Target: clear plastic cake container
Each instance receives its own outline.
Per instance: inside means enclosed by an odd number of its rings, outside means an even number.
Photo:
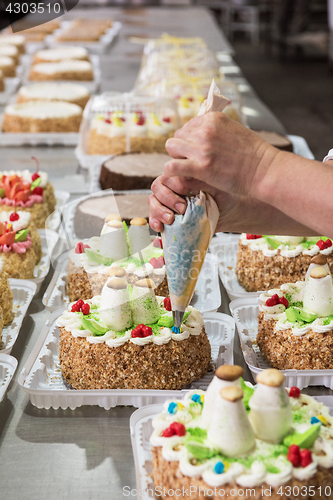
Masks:
[[[202,313],[215,311],[221,306],[221,295],[219,287],[217,268],[217,262],[214,256],[207,254],[205,261],[200,274],[191,303],[192,306],[196,308]],[[45,292],[42,301],[45,307],[52,312],[62,307],[68,307],[69,303],[69,299],[67,293],[67,268],[69,251],[65,251],[59,258],[54,273],[46,291]]]
[[[261,292],[247,292],[239,283],[236,274],[236,266],[239,234],[231,234],[219,233],[219,235],[211,241],[209,249],[212,254],[217,258],[219,275],[222,283],[227,292],[228,296],[231,301],[239,298],[258,297]]]
[[[131,439],[136,475],[136,490],[141,492],[140,497],[143,500],[155,500],[156,496],[152,495],[154,487],[153,481],[151,476],[152,468],[152,459],[150,437],[153,431],[152,421],[156,415],[163,411],[163,405],[158,405],[154,404],[136,410],[130,417],[130,427]],[[330,414],[333,415],[333,396],[322,396],[314,398],[330,408]]]
[[[83,168],[88,168],[102,163],[107,158],[113,155],[132,151],[137,152],[164,152],[164,144],[168,137],[173,135],[180,125],[176,104],[173,100],[151,96],[136,95],[132,92],[127,93],[111,92],[105,92],[91,98],[84,109],[79,135],[79,141],[75,153],[78,160]]]
[[[37,266],[35,266],[34,274],[35,278],[29,280],[36,285],[36,293],[38,293],[43,282],[49,271],[51,263],[51,259],[52,253],[58,241],[59,236],[56,232],[49,229],[38,229],[41,238],[42,248],[42,256],[41,260]]]
[[[58,208],[59,209],[67,203],[70,197],[70,193],[68,191],[60,190],[55,190],[56,206],[55,211],[46,219],[45,228],[53,231],[57,231],[59,228],[61,222],[60,215]]]
[[[108,29],[98,42],[77,41],[79,42],[71,41],[67,42],[63,41],[59,41],[55,38],[61,34],[72,25],[72,21],[63,21],[61,24],[61,28],[55,31],[53,34],[46,37],[46,43],[49,48],[54,48],[67,45],[71,46],[78,45],[86,48],[89,52],[99,54],[103,54],[109,49],[119,32],[122,26],[121,22],[114,22],[111,28]]]
[[[84,85],[88,90],[92,94],[98,91],[100,87],[101,83],[101,78],[100,57],[97,55],[90,54],[90,61],[92,65],[93,75],[93,80],[86,81],[84,80],[45,80],[46,83],[54,82],[59,83],[75,83]],[[23,62],[22,81],[23,85],[26,85],[34,83],[40,83],[40,81],[30,80],[29,77],[32,61],[32,56],[27,55],[23,57]]]
[[[14,318],[11,323],[3,327],[0,344],[0,353],[3,354],[11,354],[10,353],[19,334],[21,326],[30,304],[36,292],[37,286],[36,284],[29,280],[17,279],[9,279],[9,284],[13,294],[13,308]]]
[[[106,409],[121,405],[140,407],[148,404],[164,402],[166,398],[182,397],[187,390],[194,389],[206,389],[214,374],[214,370],[207,374],[200,380],[194,382],[182,390],[132,390],[128,389],[100,390],[74,390],[65,383],[60,371],[58,353],[59,329],[56,325],[57,318],[62,314],[64,310],[59,310],[52,313],[45,325],[36,344],[18,378],[18,384],[29,394],[31,403],[39,408],[74,409],[83,405],[97,405]],[[233,349],[235,326],[234,320],[230,316],[220,313],[207,313],[203,315],[207,334],[211,344],[213,365],[217,367],[223,364],[233,364]]]
[[[18,361],[14,357],[2,352],[0,354],[0,403],[4,398],[5,394],[12,379],[18,365]]]
[[[270,366],[262,355],[256,342],[256,338],[258,330],[259,297],[256,298],[236,299],[229,304],[230,310],[235,320],[245,361],[247,364],[254,378],[264,369],[270,368]],[[333,369],[329,370],[281,370],[286,378],[286,386],[290,387],[295,386],[301,389],[311,386],[324,386],[333,389]]]

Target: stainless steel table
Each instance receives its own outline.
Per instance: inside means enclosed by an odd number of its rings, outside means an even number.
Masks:
[[[50,275],[32,304],[11,354],[19,360],[17,372],[4,400],[0,405],[0,498],[8,500],[57,500],[61,499],[82,500],[120,500],[123,486],[136,487],[129,429],[129,418],[134,409],[130,407],[119,407],[106,411],[98,407],[82,407],[75,410],[39,410],[31,405],[28,396],[17,384],[17,377],[33,347],[49,314],[43,307],[41,299],[49,280]],[[77,16],[96,17],[107,16],[123,22],[123,30],[108,54],[102,56],[101,63],[103,73],[102,90],[114,90],[129,91],[132,87],[139,68],[142,46],[130,44],[129,39],[131,35],[153,37],[165,32],[180,36],[202,36],[214,50],[226,55],[232,53],[232,49],[207,10],[200,8],[152,8],[141,10],[127,10],[116,8],[82,10],[76,9],[68,14],[68,19]],[[36,148],[21,148],[2,148],[1,153],[1,167],[17,169],[32,168],[31,155],[38,156],[42,169],[48,172],[51,180],[64,189],[72,189],[66,181],[66,176],[80,172],[71,147]],[[253,111],[248,116],[249,124],[258,128],[284,132],[283,127],[275,117],[257,97],[229,56],[220,63],[230,68],[228,76],[236,79],[243,89],[244,105]],[[235,345],[235,362],[243,363],[242,355],[236,338]],[[222,289],[222,311],[228,313],[228,298]]]

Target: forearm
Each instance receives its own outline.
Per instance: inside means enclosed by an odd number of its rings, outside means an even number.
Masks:
[[[219,231],[240,233],[281,235],[294,236],[310,236],[317,235],[317,232],[291,218],[276,208],[268,204],[249,198],[239,197],[229,201],[225,199],[219,205],[225,207],[221,210],[221,214],[217,229]]]
[[[251,192],[252,196],[262,202],[270,205],[296,221],[312,229],[313,233],[333,237],[333,168],[328,164],[305,159],[295,154],[280,152],[271,159],[266,159],[266,164],[261,165],[253,182]]]

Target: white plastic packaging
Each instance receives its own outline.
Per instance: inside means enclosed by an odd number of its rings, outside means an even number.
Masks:
[[[15,372],[18,364],[18,361],[13,357],[7,354],[0,353],[0,402],[2,401]]]

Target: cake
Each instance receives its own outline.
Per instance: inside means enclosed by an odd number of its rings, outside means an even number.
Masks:
[[[15,62],[15,66],[16,65],[19,63],[19,59],[20,55],[18,48],[14,45],[10,45],[0,44],[0,57],[4,56],[9,57]]]
[[[138,110],[137,112],[129,113],[118,112],[102,113],[97,113],[94,117],[91,122],[88,141],[88,153],[103,155],[120,154],[131,151],[135,152],[150,153],[155,152],[166,153],[165,148],[165,143],[168,138],[173,137],[176,127],[175,120],[170,116],[153,112],[144,113]]]
[[[258,329],[257,342],[261,352],[271,366],[283,370],[287,369],[302,370],[322,370],[333,369],[333,292],[332,279],[329,267],[324,256],[316,256],[312,260],[304,280],[293,283],[286,283],[277,288],[268,291],[260,295],[260,303],[258,319]]]
[[[266,141],[270,143],[273,146],[281,150],[292,152],[293,152],[293,145],[291,141],[285,136],[274,132],[264,131],[254,131],[258,134]]]
[[[111,213],[118,213],[125,222],[129,224],[130,220],[136,217],[148,218],[149,214],[148,197],[150,193],[110,194],[106,192],[104,193],[90,196],[78,204],[75,210],[74,219],[74,229],[76,237],[80,239],[87,238],[95,236],[101,232],[104,224],[105,218]]]
[[[63,377],[74,389],[180,389],[206,374],[211,360],[211,350],[201,314],[191,306],[187,308],[180,333],[174,333],[170,299],[156,296],[153,289],[154,283],[148,279],[139,280],[131,288],[123,278],[112,277],[108,280],[104,286],[101,294],[85,302],[81,300],[71,305],[69,310],[57,319],[57,325],[60,329],[59,348],[59,362]]]
[[[100,182],[102,189],[126,190],[137,189],[150,189],[152,183],[157,177],[163,173],[164,165],[170,158],[167,154],[157,153],[126,153],[112,157],[102,164],[100,176]]]
[[[4,55],[0,55],[0,68],[2,72],[4,77],[8,78],[9,77],[15,77],[16,75],[16,65],[14,60],[10,57]]]
[[[332,242],[329,238],[323,237],[306,237],[276,236],[256,235],[243,233],[240,237],[237,256],[236,272],[239,283],[246,291],[253,292],[267,290],[272,287],[276,287],[287,282],[295,282],[304,278],[312,257],[318,255],[326,255],[329,265],[333,266],[333,249]]]
[[[0,69],[0,92],[6,91],[5,90],[5,85],[3,72]]]
[[[2,311],[2,320],[3,326],[5,326],[13,321],[14,316],[13,313],[13,295],[9,283],[7,274],[4,270],[4,263],[2,258],[0,258],[0,307]]]
[[[41,100],[46,101],[62,101],[78,105],[82,108],[84,108],[90,97],[89,91],[83,85],[68,83],[58,83],[48,82],[46,83],[36,83],[21,87],[17,95],[17,101],[18,103],[30,101],[37,101]]]
[[[131,219],[129,229],[126,223],[122,222],[120,216],[116,214],[109,214],[104,223],[100,236],[84,240],[78,243],[75,248],[70,251],[69,256],[67,282],[67,293],[71,302],[80,299],[89,299],[96,295],[100,295],[105,284],[109,277],[113,276],[125,279],[131,285],[143,278],[150,278],[154,283],[156,295],[168,296],[168,290],[161,238],[155,238],[152,243],[146,219],[140,218]]]
[[[36,101],[23,102],[10,105],[5,108],[1,131],[9,133],[29,133],[52,132],[78,132],[82,116],[82,108],[78,105],[61,101],[52,101],[34,100]]]
[[[20,54],[24,54],[25,52],[25,40],[24,36],[16,34],[9,34],[7,35],[0,35],[0,46],[3,45],[12,45],[16,46],[20,53]]]
[[[98,42],[103,34],[112,26],[112,20],[102,19],[98,20],[94,19],[85,19],[77,19],[72,22],[69,27],[57,35],[56,40],[60,42]]]
[[[58,62],[48,62],[36,64],[30,67],[29,80],[39,81],[54,80],[67,80],[90,81],[94,79],[93,69],[92,65],[89,61],[81,60],[62,60]]]
[[[219,368],[206,392],[199,390],[189,390],[182,399],[168,399],[164,405],[164,410],[152,419],[153,431],[150,438],[152,450],[152,475],[156,496],[167,499],[189,496],[193,500],[201,498],[215,500],[230,497],[238,500],[246,498],[284,500],[300,498],[299,492],[303,492],[306,498],[331,499],[333,479],[333,419],[329,414],[329,409],[309,396],[301,394],[297,387],[284,389],[284,375],[279,371],[272,369],[262,371],[257,377],[256,391],[251,385],[245,384],[241,376],[243,370],[239,367],[226,365]],[[309,490],[314,494],[307,496]]]
[[[0,346],[1,344],[2,335],[3,325],[3,315],[2,308],[0,305]]]
[[[53,187],[48,180],[48,175],[44,172],[31,172],[28,170],[21,171],[0,171],[0,211],[12,212],[15,208],[19,211],[27,212],[31,214],[30,227],[32,223],[37,228],[44,228],[46,219],[55,209],[56,201]]]
[[[83,60],[88,61],[90,60],[88,51],[84,47],[74,46],[67,46],[65,47],[59,47],[51,49],[46,49],[35,52],[33,59],[33,64],[36,64],[48,62],[59,62],[65,60]]]
[[[3,264],[3,270],[7,273],[10,278],[23,279],[34,279],[34,269],[36,264],[37,258],[32,246],[31,236],[27,227],[14,230],[13,223],[17,218],[17,214],[8,218],[10,222],[0,222],[0,254]],[[0,216],[3,214],[0,211]]]

